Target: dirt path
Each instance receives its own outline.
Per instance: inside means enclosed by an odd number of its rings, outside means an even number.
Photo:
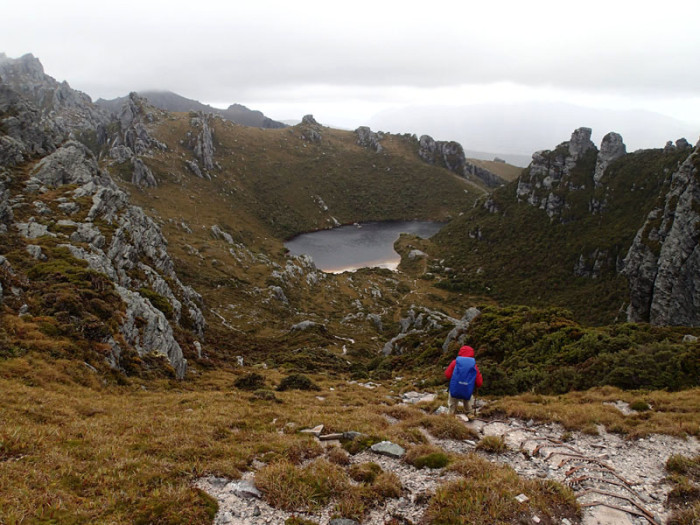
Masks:
[[[526,478],[549,478],[570,486],[574,490],[583,510],[582,525],[640,525],[665,523],[669,515],[664,503],[671,487],[664,482],[666,461],[673,453],[694,456],[700,453],[700,445],[694,437],[686,440],[662,435],[654,435],[635,441],[627,441],[617,435],[608,433],[601,426],[598,436],[569,432],[566,443],[560,440],[565,431],[557,424],[536,424],[515,419],[489,421],[478,419],[464,423],[482,436],[502,436],[510,449],[505,453],[485,456],[491,461],[508,464],[520,475]],[[371,461],[398,475],[405,489],[405,496],[388,501],[381,507],[373,510],[362,523],[369,525],[383,525],[392,519],[407,523],[419,523],[427,505],[428,496],[441,484],[455,478],[454,474],[444,470],[416,469],[402,461],[366,451],[351,457],[353,464]],[[198,480],[197,486],[216,498],[220,506],[214,525],[248,525],[266,523],[282,524],[291,514],[272,507],[246,488],[246,481],[253,482],[254,472],[245,474],[243,482],[212,478]],[[464,454],[474,452],[476,442],[469,440],[430,440],[447,451]],[[316,514],[295,514],[324,525],[330,523],[331,506]]]

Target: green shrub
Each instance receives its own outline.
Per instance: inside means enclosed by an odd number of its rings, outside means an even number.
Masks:
[[[167,298],[148,288],[143,287],[139,289],[139,294],[145,298],[148,299],[152,306],[161,311],[168,320],[173,319],[174,311],[171,304]]]
[[[350,454],[354,455],[367,449],[375,444],[385,440],[385,438],[374,435],[363,435],[351,440],[343,440],[342,447]]]
[[[641,400],[636,400],[631,403],[630,402],[629,408],[633,410],[641,412],[650,410],[650,407],[645,401]]]

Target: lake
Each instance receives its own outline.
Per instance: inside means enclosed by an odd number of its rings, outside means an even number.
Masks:
[[[422,221],[397,221],[395,222],[371,222],[302,234],[285,243],[285,247],[294,255],[306,254],[311,256],[318,269],[331,273],[339,273],[345,271],[352,271],[365,267],[381,267],[396,270],[401,258],[393,249],[393,245],[402,233],[414,234],[424,238],[432,236],[443,227],[442,223]]]

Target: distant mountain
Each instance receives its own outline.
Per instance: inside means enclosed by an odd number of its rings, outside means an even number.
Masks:
[[[609,110],[595,109],[559,102],[524,102],[510,104],[500,103],[457,106],[412,106],[380,112],[373,116],[368,123],[372,128],[392,132],[410,132],[418,135],[429,134],[437,140],[452,140],[460,142],[469,156],[491,160],[496,155],[516,165],[527,166],[532,152],[546,149],[557,143],[573,129],[583,125],[596,130],[593,139],[598,143],[608,131],[615,131],[624,136],[630,150],[662,147],[668,141],[684,137],[694,143],[697,139],[697,127],[661,114],[638,110]],[[524,154],[524,159],[513,159],[506,154]],[[474,154],[469,151],[495,152],[487,156]]]
[[[161,109],[174,112],[201,111],[207,113],[212,113],[238,124],[254,127],[265,128],[285,128],[286,124],[268,118],[262,112],[250,109],[240,104],[233,104],[224,110],[190,99],[169,91],[139,91],[139,95],[147,99],[150,104]],[[96,104],[109,112],[116,113],[127,100],[129,96],[125,96],[109,100],[97,99]]]

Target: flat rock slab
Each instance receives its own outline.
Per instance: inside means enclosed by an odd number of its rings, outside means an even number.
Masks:
[[[582,525],[634,525],[634,522],[627,513],[607,507],[600,506],[598,507],[592,507],[585,510],[583,516]]]
[[[407,392],[401,395],[402,402],[405,404],[416,404],[422,402],[432,402],[437,398],[436,394],[430,393],[424,393],[412,391],[413,392]]]
[[[387,456],[394,458],[401,458],[405,454],[405,450],[400,446],[391,442],[387,441],[382,441],[371,446],[370,449],[375,453]]]
[[[313,428],[302,429],[300,432],[310,434],[316,436],[314,437],[319,437],[323,431],[325,425],[321,424]]]

